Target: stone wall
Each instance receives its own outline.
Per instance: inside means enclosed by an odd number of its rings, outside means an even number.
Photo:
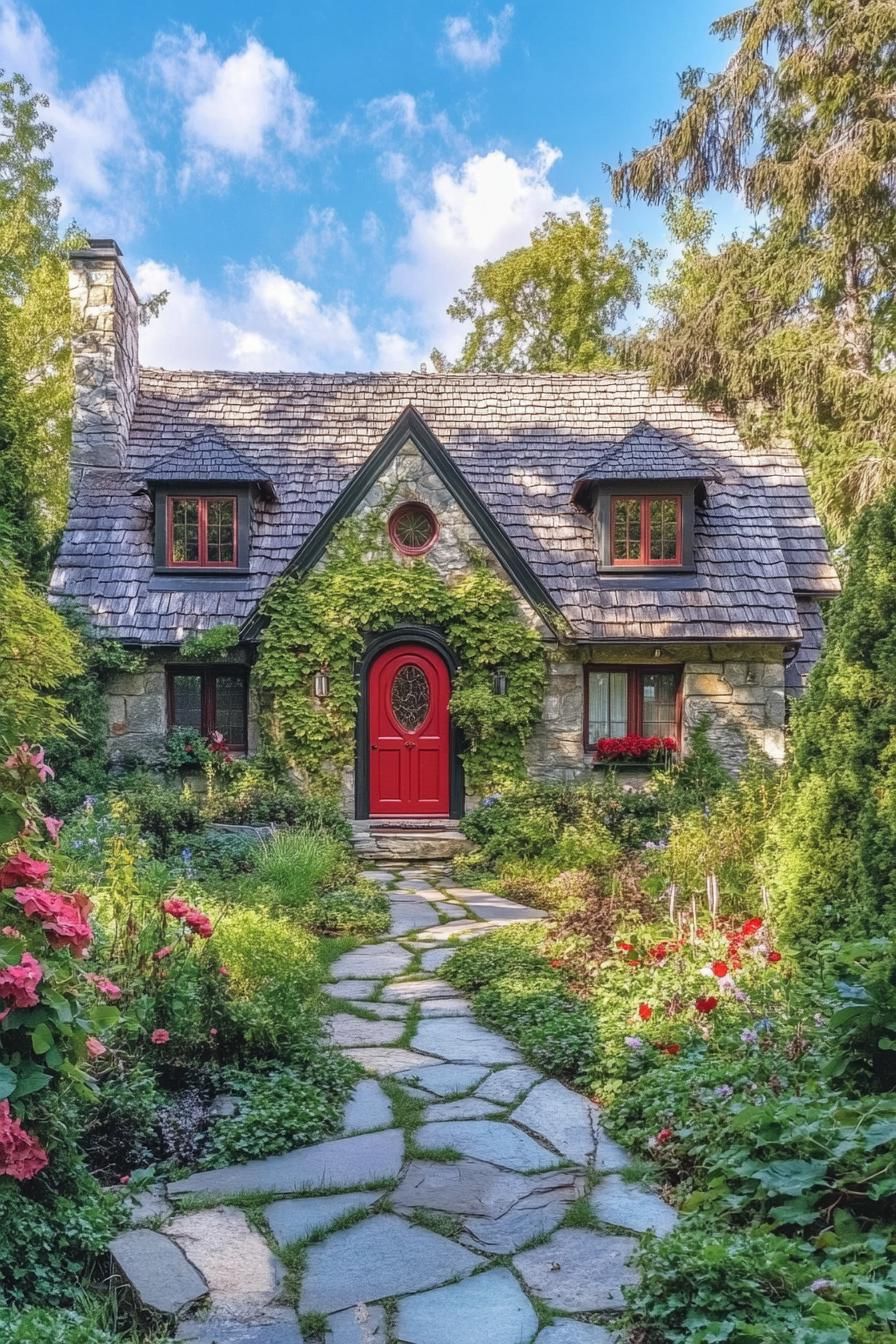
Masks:
[[[645,664],[654,670],[674,665],[682,668],[682,706],[683,750],[687,752],[689,735],[705,715],[709,717],[709,741],[727,768],[736,772],[743,764],[751,743],[777,764],[783,760],[785,710],[783,650],[776,645],[746,648],[736,645],[668,646],[655,658],[655,645],[637,648],[600,645],[564,651],[550,659],[543,717],[527,747],[527,765],[532,776],[539,779],[570,781],[587,777],[591,772],[583,741],[584,709],[584,663]]]
[[[117,469],[121,465],[137,394],[139,381],[138,350],[139,301],[113,241],[96,241],[69,256],[69,292],[73,316],[72,352],[75,395],[72,429],[72,467],[75,472],[84,467]]]
[[[162,761],[167,730],[166,667],[173,665],[190,666],[189,661],[169,655],[150,659],[142,671],[129,674],[120,674],[110,679],[106,688],[108,723],[107,745],[112,766],[119,767],[131,760],[138,760],[154,766]],[[253,753],[259,746],[258,707],[250,676],[248,719],[249,754]],[[246,656],[228,660],[245,664]]]

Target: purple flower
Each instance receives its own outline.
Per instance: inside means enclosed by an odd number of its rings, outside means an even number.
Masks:
[[[734,1092],[734,1088],[730,1085],[724,1084],[716,1087],[714,1090],[716,1097],[723,1100],[731,1097]]]
[[[624,1043],[629,1049],[637,1051],[643,1049],[643,1043],[642,1039],[636,1036],[626,1036],[624,1039]]]
[[[813,1281],[809,1286],[811,1292],[820,1294],[834,1287],[834,1281],[830,1279],[820,1278]]]
[[[751,1029],[744,1029],[740,1034],[740,1038],[745,1044],[754,1045],[758,1042],[758,1036],[757,1032]]]

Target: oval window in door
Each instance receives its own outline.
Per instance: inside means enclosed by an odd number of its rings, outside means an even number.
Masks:
[[[394,717],[400,728],[409,733],[415,732],[425,721],[429,712],[431,700],[429,682],[423,670],[415,664],[408,663],[401,666],[394,677],[391,694],[391,706]]]

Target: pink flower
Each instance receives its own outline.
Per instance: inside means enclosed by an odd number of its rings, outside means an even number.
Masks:
[[[25,1131],[11,1112],[9,1102],[5,1100],[0,1103],[0,1176],[9,1176],[20,1181],[29,1180],[43,1169],[49,1161],[48,1155],[36,1139]]]
[[[153,954],[153,958],[159,962],[169,956],[173,953],[174,949],[173,945],[166,945],[159,949]]]
[[[213,926],[209,917],[197,909],[190,907],[184,921],[188,927],[200,937],[206,939],[212,936],[213,930]]]
[[[49,863],[34,859],[24,852],[19,852],[6,861],[0,868],[0,889],[10,888],[21,884],[36,885],[45,881],[51,871]]]
[[[94,1036],[90,1036],[86,1040],[85,1044],[88,1055],[92,1058],[99,1058],[107,1053],[107,1048],[99,1039]]]
[[[4,926],[0,931],[4,936],[19,939],[23,939],[23,934],[17,929],[11,926]]]
[[[44,815],[42,819],[44,826],[51,841],[57,844],[59,833],[64,825],[64,821]]]
[[[122,991],[119,987],[109,980],[95,973],[88,973],[84,978],[89,982],[94,985],[98,992],[112,1002],[116,1001],[121,997]]]
[[[663,1128],[656,1134],[656,1144],[662,1146],[669,1142],[673,1136],[673,1131],[669,1128]]]
[[[32,770],[36,772],[41,783],[45,782],[47,778],[54,778],[54,772],[44,761],[44,748],[21,743],[5,761],[6,768],[14,772],[19,773]]]
[[[224,965],[219,967],[219,974],[225,977],[230,977],[230,971],[228,967]]]
[[[0,998],[11,1000],[13,1008],[28,1008],[36,1006],[39,1001],[36,988],[43,978],[43,971],[41,965],[29,952],[24,951],[19,965],[0,968]]]
[[[177,919],[182,919],[190,912],[192,908],[189,903],[179,898],[169,898],[162,902],[162,908],[165,913]]]
[[[151,1033],[150,1040],[155,1045],[163,1045],[168,1043],[170,1039],[170,1035],[168,1031],[161,1028],[157,1028]]]
[[[26,915],[40,922],[51,945],[55,948],[69,947],[75,956],[83,956],[92,940],[93,934],[86,917],[91,908],[90,900],[82,893],[56,893],[29,887],[17,887],[14,892],[15,899],[22,905]]]
[[[218,1035],[218,1028],[212,1027],[209,1032],[210,1036],[214,1038]]]
[[[123,1185],[128,1184],[130,1180],[130,1175],[126,1174],[119,1177],[119,1183]]]

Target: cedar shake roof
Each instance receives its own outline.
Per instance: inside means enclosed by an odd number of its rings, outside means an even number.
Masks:
[[[272,485],[271,477],[256,464],[243,457],[213,432],[205,432],[194,437],[170,454],[150,464],[143,476],[145,483],[186,482],[217,482],[254,484],[266,487],[269,493]]]
[[[690,480],[702,482],[707,474],[716,475],[715,469],[693,455],[680,435],[661,430],[642,420],[620,441],[607,444],[599,458],[583,472],[573,486],[572,502],[588,509],[593,501],[593,486],[603,482],[617,481]]]
[[[127,640],[177,644],[187,633],[221,623],[243,623],[404,409],[412,404],[559,608],[577,640],[699,640],[754,639],[797,642],[803,636],[794,596],[823,597],[839,590],[799,462],[790,447],[753,448],[743,444],[730,420],[691,404],[681,393],[652,390],[646,376],[636,373],[596,375],[258,374],[143,369],[123,471],[84,468],[76,487],[52,588],[84,605],[99,632]],[[249,575],[242,579],[174,580],[153,574],[152,500],[134,488],[173,456],[181,463],[191,441],[211,428],[228,449],[274,483],[277,500],[255,500]],[[707,486],[707,502],[697,510],[693,575],[598,575],[591,518],[571,504],[572,485],[595,463],[607,464],[624,445],[629,468],[642,441],[655,453],[674,451],[692,458]]]

